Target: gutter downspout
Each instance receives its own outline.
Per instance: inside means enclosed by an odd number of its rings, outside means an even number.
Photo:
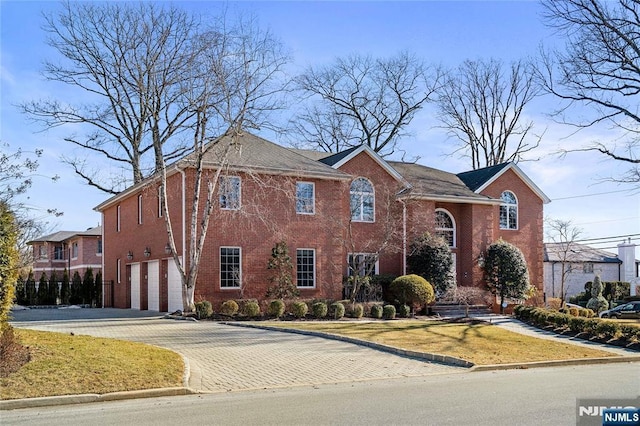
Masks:
[[[101,229],[101,242],[102,247],[101,260],[101,277],[104,277],[105,266],[105,249],[104,226],[102,226]],[[104,308],[105,299],[104,297],[105,293],[104,278],[103,278],[101,283],[102,289],[102,308]],[[104,225],[104,211],[103,211],[101,215],[101,224]],[[111,291],[111,298],[113,301],[113,285]]]
[[[402,275],[407,275],[407,267],[406,263],[407,255],[407,210],[405,200],[399,199],[403,207],[403,224],[402,247],[403,254],[402,265]]]

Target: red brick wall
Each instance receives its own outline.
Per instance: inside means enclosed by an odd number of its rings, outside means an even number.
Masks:
[[[499,199],[502,192],[508,190],[515,194],[518,202],[518,229],[514,230],[499,229],[499,206],[494,206],[493,237],[492,243],[500,238],[517,246],[524,254],[529,271],[531,284],[535,286],[541,291],[543,290],[543,202],[517,175],[513,170],[508,170],[482,192],[483,194]]]

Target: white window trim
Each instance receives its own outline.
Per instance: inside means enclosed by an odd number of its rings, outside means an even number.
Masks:
[[[356,219],[353,218],[353,212],[350,212],[350,217],[352,222],[365,223],[375,223],[376,219],[376,199],[375,188],[372,182],[368,179],[364,177],[360,176],[355,178],[352,182],[350,186],[349,197],[349,205],[351,209],[351,198],[352,194],[351,185],[356,181],[360,179],[366,180],[370,185],[372,189],[372,220]],[[361,198],[361,217],[365,216],[364,215],[364,204]]]
[[[301,181],[297,181],[299,182],[296,182],[296,213],[302,215],[315,215],[315,198],[316,200],[315,183],[313,182]],[[312,208],[311,212],[298,211],[297,205],[298,197],[298,184],[308,184],[312,186]]]
[[[374,267],[373,275],[375,275],[379,274],[379,256],[374,253],[357,252],[355,253],[348,253],[347,256],[347,276],[351,276],[350,257],[355,256],[376,256],[376,261]]]
[[[516,195],[513,191],[509,190],[502,191],[500,196],[501,200],[500,208],[507,207],[507,214],[509,213],[508,207],[512,207],[515,206],[516,212],[516,221],[515,228],[508,227],[509,220],[509,216],[507,216],[507,227],[502,227],[499,222],[499,226],[500,230],[510,231],[514,231],[519,230],[519,203],[518,199]],[[502,199],[502,195],[506,192],[510,193],[515,199],[515,204],[506,204]],[[500,222],[500,213],[498,219]]]
[[[79,246],[78,242],[75,242],[71,243],[71,260],[78,260]],[[74,246],[76,252],[74,256]]]
[[[226,179],[237,179],[239,183],[238,186],[238,206],[234,208],[220,206],[220,210],[227,210],[231,211],[240,210],[242,205],[242,180],[240,176],[233,176],[221,176],[219,184],[219,191],[222,189],[222,181]],[[218,202],[220,205],[220,196],[223,194],[219,192],[218,196]]]
[[[116,267],[117,269],[116,273],[117,277],[117,283],[120,284],[121,282],[121,260],[122,259],[118,258]]]
[[[438,212],[442,212],[448,215],[448,216],[451,220],[453,228],[451,229],[444,228],[440,228],[436,227],[435,229],[436,233],[439,231],[453,231],[453,245],[448,248],[452,248],[451,249],[457,248],[457,225],[454,216],[447,210],[443,208],[436,208],[435,211],[436,216]]]
[[[316,262],[317,264],[316,250],[312,248],[307,248],[301,247],[296,249],[296,288],[301,289],[315,289],[317,285],[317,271]],[[298,283],[298,250],[307,250],[313,252],[313,286],[299,286]]]
[[[121,231],[121,206],[119,205],[117,205],[117,216],[116,231],[119,232]]]
[[[242,258],[242,248],[238,246],[220,246],[218,253],[219,256],[218,260],[219,264],[219,287],[221,291],[230,290],[237,290],[242,288],[243,263]],[[239,249],[239,285],[232,287],[226,286],[222,287],[222,252],[221,254],[222,249]]]

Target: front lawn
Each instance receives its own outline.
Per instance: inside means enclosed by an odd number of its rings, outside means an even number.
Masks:
[[[94,337],[20,329],[14,329],[22,344],[30,347],[31,361],[8,377],[0,379],[0,399],[9,399],[92,393],[102,394],[112,392],[182,386],[184,364],[180,354],[164,349],[139,343]]]
[[[398,320],[400,321],[342,322],[271,322],[262,324],[278,327],[317,331],[347,336],[410,350],[452,356],[466,360],[478,365],[501,364],[540,361],[608,357],[618,356],[613,353],[566,343],[556,342],[544,339],[540,339],[512,332],[490,324],[469,322],[451,323],[442,321]]]

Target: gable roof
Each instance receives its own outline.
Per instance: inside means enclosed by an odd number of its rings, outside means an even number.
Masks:
[[[322,159],[320,161],[331,166],[335,169],[339,169],[343,165],[362,153],[364,153],[374,160],[377,163],[390,175],[396,180],[404,185],[408,186],[409,185],[402,175],[369,146],[363,143],[362,145],[345,150]]]
[[[470,189],[476,193],[480,193],[501,176],[509,170],[512,170],[545,204],[551,201],[531,179],[514,163],[509,162],[461,173],[457,175]]]
[[[469,189],[461,179],[455,174],[424,166],[419,164],[399,162],[389,162],[406,180],[412,186],[402,194],[413,197],[456,202],[481,202],[496,203],[497,200],[475,192]]]
[[[39,242],[52,242],[54,243],[67,241],[77,236],[102,236],[102,229],[101,225],[96,227],[87,229],[86,231],[60,231],[40,237],[34,239],[26,243],[31,244]]]
[[[618,264],[622,262],[617,255],[603,250],[594,248],[587,245],[576,243],[572,243],[568,252],[566,262],[579,263],[589,262],[592,263],[609,263]],[[565,243],[544,243],[544,262],[562,262],[564,256],[564,252],[567,246]]]

